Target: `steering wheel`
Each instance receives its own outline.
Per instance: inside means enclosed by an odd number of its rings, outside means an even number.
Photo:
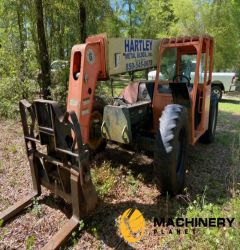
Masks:
[[[173,78],[173,82],[174,82],[179,78],[181,83],[182,80],[180,79],[185,78],[187,81],[187,86],[190,86],[191,82],[190,84],[190,78],[189,78],[186,76],[181,74],[179,75],[175,75]]]

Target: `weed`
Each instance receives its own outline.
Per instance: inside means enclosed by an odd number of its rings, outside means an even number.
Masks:
[[[3,220],[0,220],[0,243],[1,241],[7,233],[7,229],[5,228],[3,228]]]
[[[92,169],[92,174],[93,182],[100,197],[103,198],[108,195],[116,183],[116,173],[112,168],[111,170],[110,163],[108,162],[104,162],[101,167]]]
[[[72,233],[69,239],[69,245],[73,246],[77,244],[78,242],[79,233],[81,232],[85,225],[82,219],[81,221],[80,219],[79,223],[79,227],[74,231]],[[68,249],[70,248],[65,248]],[[63,249],[65,249],[64,247]]]
[[[92,233],[95,238],[98,239],[99,238],[99,234],[97,228],[95,227],[94,226],[91,230]]]
[[[17,177],[14,177],[10,179],[9,183],[11,187],[15,187],[17,183],[17,180],[15,178]]]
[[[130,170],[127,172],[128,174],[126,177],[126,182],[129,187],[129,194],[131,195],[135,195],[137,191],[139,184],[137,179],[133,176],[131,171]]]
[[[79,225],[79,226],[78,230],[81,231],[83,230],[81,229],[83,229],[85,225],[83,220],[80,220]]]
[[[33,206],[31,211],[32,215],[36,217],[40,217],[42,213],[42,208],[37,199],[35,198],[33,198]]]
[[[4,172],[3,163],[0,159],[0,173],[3,173]]]
[[[73,231],[70,239],[71,245],[76,245],[78,241],[77,238],[77,234],[78,236],[77,231],[74,231],[74,233]]]
[[[195,233],[188,227],[188,234],[179,235],[175,234],[164,236],[164,245],[171,249],[189,249],[187,248],[196,249],[238,249],[239,245],[239,241],[240,233],[239,226],[238,222],[240,218],[240,192],[236,192],[236,196],[232,198],[227,202],[222,205],[218,205],[211,203],[207,202],[206,188],[204,192],[201,196],[200,194],[193,202],[191,202],[182,216],[190,220],[193,218],[235,218],[232,227],[227,226],[223,227],[197,227]]]
[[[8,147],[9,151],[10,151],[14,154],[18,153],[17,152],[17,148],[16,145],[11,145],[10,147],[9,145],[9,149]]]
[[[28,236],[26,239],[25,246],[26,244],[26,250],[31,250],[33,247],[35,240],[35,236]]]

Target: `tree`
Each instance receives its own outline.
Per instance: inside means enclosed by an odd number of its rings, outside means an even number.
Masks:
[[[46,100],[50,98],[50,91],[49,87],[51,86],[50,65],[49,57],[48,52],[45,34],[43,11],[43,9],[42,0],[35,0],[36,13],[37,27],[38,40],[39,52],[39,57],[41,68],[41,79],[43,96]]]
[[[181,35],[195,35],[208,34],[213,36],[215,42],[214,55],[214,68],[216,71],[225,70],[235,70],[239,65],[239,60],[240,56],[239,47],[240,36],[239,23],[240,5],[239,1],[235,1],[217,0],[213,1],[205,0],[184,0],[180,1],[176,0],[172,0],[174,14],[178,21],[172,24],[170,30],[170,35],[174,36]],[[187,12],[182,10],[188,10]]]
[[[165,0],[150,0],[146,1],[139,1],[136,5],[136,14],[138,17],[138,26],[137,35],[144,38],[145,37],[154,39],[155,38],[161,38],[165,36],[169,36],[169,31],[171,26],[175,23],[176,19],[174,14],[173,7],[171,1]]]
[[[80,33],[80,40],[83,44],[84,43],[87,37],[86,24],[87,20],[86,15],[86,11],[85,2],[81,0],[79,0],[79,17]]]

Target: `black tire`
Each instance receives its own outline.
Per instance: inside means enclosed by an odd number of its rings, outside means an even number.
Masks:
[[[222,98],[222,90],[221,86],[216,85],[212,85],[211,88],[211,94],[215,94],[217,97],[217,98],[219,102]]]
[[[97,96],[96,96],[94,100],[93,110],[91,115],[90,122],[90,131],[88,147],[89,148],[91,153],[95,154],[105,150],[106,146],[107,143],[105,138],[102,137],[101,132],[101,127],[103,119],[103,113],[105,104],[106,105],[103,99]]]
[[[188,113],[186,108],[180,105],[175,104],[171,104],[166,106],[163,112],[159,121],[159,131],[157,132],[155,149],[154,156],[154,173],[158,186],[160,189],[161,194],[166,194],[167,191],[171,195],[175,195],[179,193],[183,190],[185,179],[185,173],[186,169],[187,161],[189,138],[189,128]]]
[[[210,106],[209,113],[209,119],[208,128],[206,132],[200,137],[200,142],[208,144],[213,143],[215,138],[216,127],[217,123],[218,115],[218,99],[217,95],[213,94],[211,94]]]

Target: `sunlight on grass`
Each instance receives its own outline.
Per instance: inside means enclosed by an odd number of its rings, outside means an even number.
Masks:
[[[113,169],[111,168],[111,164],[110,162],[106,162],[104,161],[101,166],[96,166],[95,168],[91,169],[92,179],[97,191],[98,195],[102,198],[109,195],[114,187],[117,181],[116,177],[118,174],[119,169]]]
[[[238,223],[240,218],[240,193],[238,192],[235,196],[221,206],[215,204],[209,203],[204,202],[205,197],[203,196],[198,198],[190,204],[185,215],[184,216],[190,220],[192,218],[234,218],[234,222],[232,227],[215,227],[211,228],[209,227],[205,228],[205,227],[196,228],[195,235],[190,229],[188,234],[180,235],[174,234],[167,238],[168,247],[176,249],[187,249],[189,246],[193,249],[238,249],[239,245],[240,232]]]
[[[238,103],[226,103],[220,102],[219,105],[219,110],[222,111],[231,113],[240,115],[240,103],[236,104]]]

